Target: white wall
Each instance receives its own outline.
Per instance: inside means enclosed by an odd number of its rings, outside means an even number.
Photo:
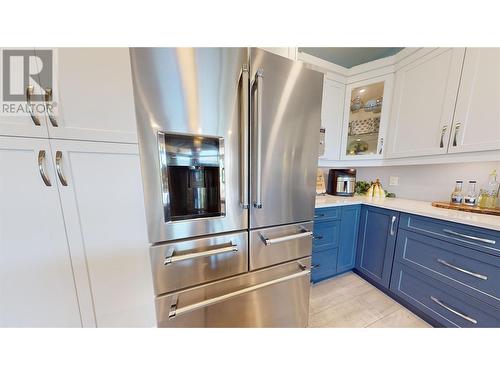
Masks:
[[[477,190],[487,183],[490,172],[495,168],[498,174],[497,181],[500,181],[500,162],[475,162],[473,163],[462,163],[427,165],[399,166],[373,167],[367,167],[357,168],[357,180],[375,181],[376,178],[379,178],[384,188],[389,191],[395,193],[397,197],[411,199],[427,201],[437,201],[435,200],[447,201],[454,187],[456,180],[463,180],[465,191],[467,188],[469,180],[477,180]],[[389,186],[389,176],[394,176],[399,177],[399,186]],[[325,173],[328,173],[328,169],[324,169]]]

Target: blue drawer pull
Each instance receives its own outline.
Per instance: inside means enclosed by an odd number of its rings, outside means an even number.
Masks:
[[[495,245],[497,241],[478,237],[467,235],[460,233],[447,229],[443,229],[443,232],[456,236],[469,239],[478,241],[486,243]]]
[[[451,264],[443,260],[438,258],[437,261],[439,263],[444,265],[448,267],[456,270],[461,272],[475,277],[483,280],[487,280],[488,279],[487,276],[469,271]]]
[[[315,220],[316,218],[320,218],[326,216],[323,214],[315,214],[314,216]]]
[[[430,296],[430,299],[442,307],[460,317],[474,324],[477,324],[477,320],[474,319],[466,315],[459,312],[448,306],[442,302],[438,299],[432,296]]]

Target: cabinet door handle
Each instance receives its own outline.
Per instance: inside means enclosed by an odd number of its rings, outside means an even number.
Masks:
[[[315,219],[320,218],[325,216],[325,214],[320,214],[322,213],[318,214],[315,214],[314,217]]]
[[[46,154],[45,150],[40,150],[38,154],[38,164],[39,172],[43,181],[46,186],[51,186],[51,184],[50,180],[46,174],[45,172],[44,165]]]
[[[58,176],[60,181],[63,186],[68,186],[67,181],[64,176],[62,170],[61,162],[62,160],[62,151],[57,151],[56,154],[56,168]]]
[[[53,127],[58,127],[58,124],[56,119],[52,111],[52,102],[51,104],[52,98],[52,89],[50,88],[46,88],[44,97],[45,101],[45,105],[48,115],[50,121]]]
[[[438,258],[437,261],[437,262],[446,266],[453,269],[461,272],[475,277],[483,280],[487,280],[488,279],[487,276],[469,271],[449,263],[444,260]]]
[[[323,239],[323,236],[321,235],[317,235],[313,234],[313,239],[315,240],[319,240]]]
[[[440,142],[440,148],[444,148],[444,136],[446,132],[447,128],[446,124],[445,126],[442,127]]]
[[[379,154],[382,154],[383,148],[384,139],[382,136],[380,139],[380,145]]]
[[[396,216],[392,216],[391,222],[390,233],[391,236],[394,236],[395,233],[394,229],[394,225],[396,220]]]
[[[496,244],[496,241],[494,240],[482,238],[474,236],[467,235],[460,233],[447,229],[443,229],[443,232],[459,237],[482,242],[490,244]]]
[[[461,126],[460,122],[459,124],[458,122],[455,126],[455,131],[454,135],[453,146],[457,146],[457,135]]]
[[[26,99],[28,111],[31,118],[35,126],[40,126],[40,121],[38,117],[34,114],[31,101],[31,98],[33,94],[34,88],[32,85],[28,85],[26,89]]]
[[[448,306],[438,299],[436,297],[430,296],[430,299],[436,303],[440,306],[451,312],[456,315],[474,324],[477,324],[477,320],[470,317],[462,313],[461,313],[454,309]]]

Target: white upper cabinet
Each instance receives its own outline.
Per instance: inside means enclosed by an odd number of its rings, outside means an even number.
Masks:
[[[0,101],[1,105],[0,116],[0,135],[15,136],[38,137],[47,137],[47,129],[43,120],[44,114],[44,105],[42,93],[42,88],[39,82],[40,78],[38,74],[41,68],[41,62],[37,59],[34,49],[8,48],[0,48],[0,85],[2,98]]]
[[[446,153],[452,125],[455,105],[464,55],[464,48],[439,48],[398,69],[395,76],[395,83],[394,96],[390,121],[388,145],[386,155],[392,158],[442,154]]]
[[[71,261],[57,187],[55,171],[48,140],[30,138],[0,137],[0,327],[81,327],[81,320]]]
[[[384,155],[384,147],[392,97],[394,74],[388,74],[382,76],[349,84],[346,88],[342,134],[341,159],[349,160],[382,159]]]
[[[46,119],[50,138],[133,143],[137,142],[135,113],[129,52],[128,48],[55,48],[53,52],[54,75],[53,79],[46,75],[41,76],[45,91],[50,94],[46,103],[53,106],[53,112],[47,111]]]
[[[262,47],[263,50],[288,58],[292,60],[297,60],[297,48],[295,47]]]
[[[51,140],[52,147],[59,173],[57,178],[70,249],[73,258],[75,279],[81,302],[82,317],[85,326],[110,327],[152,327],[156,325],[151,267],[150,262],[139,157],[137,145],[63,140]]]
[[[493,150],[500,150],[500,48],[468,48],[466,52],[459,92],[456,106],[453,129],[448,149],[449,153],[476,151]]]
[[[325,130],[325,135],[324,154],[320,158],[320,165],[322,160],[339,160],[340,156],[341,139],[343,118],[345,91],[345,85],[325,77],[323,87],[322,109],[321,116],[321,125]]]

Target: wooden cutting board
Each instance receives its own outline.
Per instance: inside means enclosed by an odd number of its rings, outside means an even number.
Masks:
[[[448,202],[432,202],[432,206],[440,208],[443,208],[456,210],[468,212],[485,214],[492,215],[500,216],[500,207],[492,208],[483,208],[464,205],[453,205]]]

